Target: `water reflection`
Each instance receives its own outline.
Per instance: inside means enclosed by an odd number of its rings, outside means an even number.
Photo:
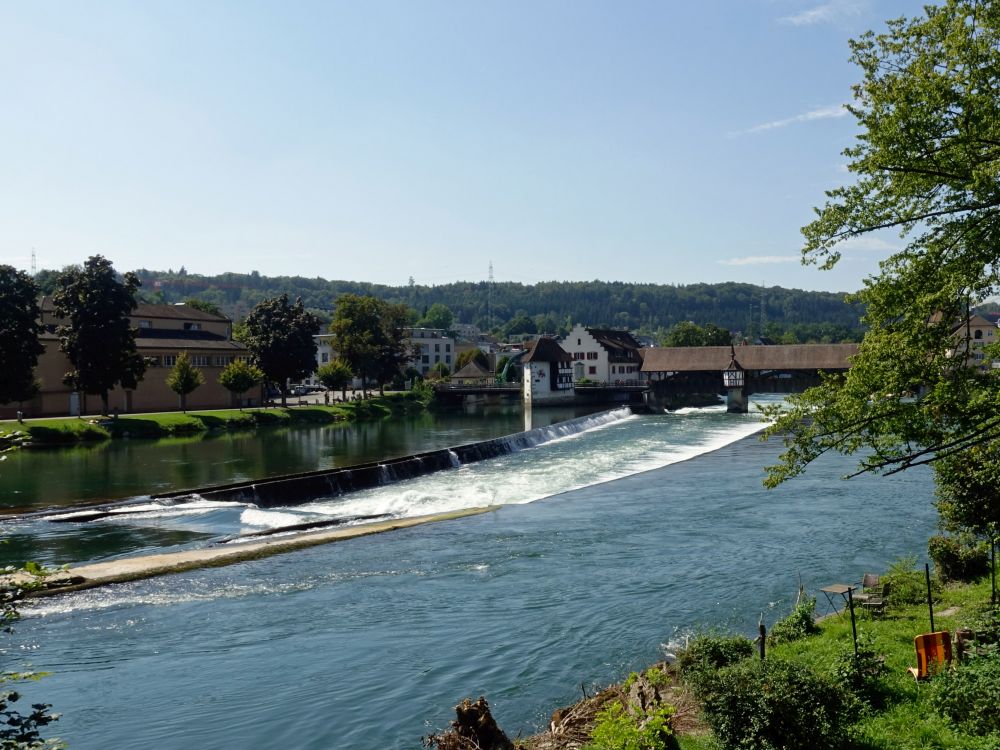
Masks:
[[[559,407],[522,412],[520,406],[480,407],[474,412],[444,411],[363,423],[267,428],[253,432],[219,433],[152,440],[120,440],[62,448],[28,450],[11,453],[0,465],[0,511],[15,512],[39,508],[105,500],[245,480],[260,477],[341,466],[410,454],[505,435],[525,429],[525,420],[530,418],[532,427],[542,426],[601,410],[593,407]]]

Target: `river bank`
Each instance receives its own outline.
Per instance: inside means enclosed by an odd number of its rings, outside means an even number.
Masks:
[[[782,695],[776,670],[768,691],[754,696],[755,690],[728,693],[723,701],[716,700],[708,714],[699,699],[704,683],[723,674],[754,674],[758,646],[739,634],[716,628],[698,634],[669,658],[633,672],[595,693],[554,712],[547,730],[513,742],[515,750],[577,750],[612,725],[620,729],[628,724],[609,721],[608,707],[614,702],[641,707],[636,713],[648,716],[666,708],[677,744],[649,745],[682,750],[712,750],[721,746],[710,725],[712,711],[733,711],[744,720],[722,725],[731,746],[742,735],[741,747],[762,746],[762,736],[790,738],[800,725],[810,724],[825,712],[828,726],[810,726],[808,747],[891,748],[905,750],[994,747],[1000,722],[976,715],[976,706],[991,709],[998,672],[983,671],[986,660],[996,665],[996,620],[990,606],[991,589],[988,575],[974,583],[935,585],[933,631],[947,631],[953,639],[959,631],[989,640],[980,642],[980,655],[969,658],[976,642],[967,641],[964,661],[955,650],[952,668],[974,674],[965,684],[948,674],[949,688],[944,689],[936,675],[918,684],[908,670],[917,664],[913,637],[931,631],[927,603],[913,603],[922,590],[923,571],[910,569],[911,599],[891,604],[882,616],[874,616],[859,607],[856,613],[859,655],[852,660],[854,638],[848,613],[818,617],[815,632],[768,645],[766,659],[770,664],[789,665],[800,675],[812,675],[830,690],[831,706],[809,705],[806,683],[795,684],[796,694]],[[731,691],[738,683],[730,679],[722,683]]]
[[[154,413],[108,417],[78,417],[35,419],[19,423],[15,420],[0,421],[0,452],[11,449],[67,445],[77,443],[127,438],[156,438],[212,432],[253,430],[264,427],[376,420],[396,415],[411,415],[425,411],[429,402],[421,393],[405,392],[356,401],[281,407]]]

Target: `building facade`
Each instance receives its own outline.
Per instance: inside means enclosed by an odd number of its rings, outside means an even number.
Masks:
[[[574,398],[572,357],[552,338],[541,338],[528,345],[527,352],[521,359],[523,391],[523,397],[526,404],[550,404],[570,401]]]
[[[589,381],[608,384],[626,384],[639,381],[642,362],[639,352],[640,344],[629,332],[621,330],[590,328],[577,324],[561,342],[563,349],[569,353],[573,361],[572,368],[574,381]]]
[[[454,363],[457,356],[455,339],[447,336],[445,331],[441,329],[417,328],[403,329],[408,342],[414,351],[413,367],[425,378],[436,364],[443,363],[451,373],[454,369]]]
[[[147,362],[146,374],[135,389],[116,388],[109,392],[109,409],[124,413],[178,410],[179,398],[166,384],[167,377],[181,352],[187,352],[193,364],[203,372],[205,382],[187,396],[187,409],[227,408],[238,405],[231,393],[218,384],[218,375],[233,359],[248,359],[245,345],[232,340],[232,324],[228,318],[183,305],[159,305],[140,303],[130,316],[131,325],[137,329],[136,344],[139,353]],[[60,350],[56,327],[64,322],[55,317],[51,298],[41,300],[41,322],[45,330],[39,338],[45,349],[39,358],[35,373],[42,387],[36,398],[20,407],[26,417],[59,416],[98,413],[102,406],[99,396],[74,392],[62,383],[63,376],[73,368],[69,360]],[[18,404],[0,405],[0,417],[9,418],[17,415]],[[248,405],[260,405],[260,391],[245,393],[243,399]]]

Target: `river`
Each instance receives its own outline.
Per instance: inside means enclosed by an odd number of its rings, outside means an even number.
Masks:
[[[616,417],[497,459],[299,508],[260,510],[247,506],[167,517],[103,521],[94,528],[154,528],[160,533],[190,532],[196,524],[208,538],[234,526],[255,528],[289,522],[285,515],[337,513],[375,508],[399,515],[458,505],[502,504],[497,512],[324,546],[264,560],[80,593],[32,604],[13,637],[13,648],[53,675],[25,692],[51,702],[64,716],[54,729],[76,749],[117,747],[282,748],[416,750],[421,735],[446,725],[458,700],[485,694],[505,730],[530,732],[545,724],[551,711],[580,697],[580,684],[602,685],[658,658],[687,634],[700,627],[723,625],[749,633],[762,611],[768,624],[787,613],[800,581],[812,591],[828,583],[855,580],[906,552],[922,555],[935,523],[930,473],[919,469],[892,478],[839,479],[853,464],[837,456],[825,457],[805,475],[769,492],[761,487],[762,467],[775,461],[781,445],[756,441],[754,418],[707,408],[669,415]]]

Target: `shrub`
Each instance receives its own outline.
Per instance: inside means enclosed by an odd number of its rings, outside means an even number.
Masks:
[[[889,583],[889,603],[894,606],[925,603],[927,598],[925,572],[915,568],[917,560],[916,556],[906,556],[900,558],[891,565],[887,574],[881,577],[882,583]],[[932,581],[932,586],[939,586],[938,581]]]
[[[864,634],[859,634],[857,653],[852,648],[841,654],[835,665],[834,671],[835,679],[840,686],[854,695],[861,702],[875,708],[884,707],[887,689],[883,679],[888,672],[883,656],[878,654],[874,646],[874,639]]]
[[[768,635],[768,643],[775,644],[789,642],[819,632],[819,629],[815,622],[815,611],[816,601],[815,597],[804,597],[787,617],[774,623]]]
[[[935,535],[928,540],[928,550],[938,575],[944,580],[965,581],[975,581],[989,572],[989,547],[985,541],[977,540],[969,534],[955,536]]]
[[[977,736],[1000,732],[1000,713],[995,709],[1000,703],[1000,656],[994,655],[972,658],[953,669],[943,671],[933,680],[931,700],[935,709],[963,730]]]
[[[675,709],[671,706],[663,704],[650,708],[646,713],[633,706],[633,712],[628,711],[620,701],[613,701],[597,715],[597,722],[591,734],[591,740],[582,750],[673,750],[679,747],[673,732],[671,722]]]
[[[680,650],[677,657],[677,667],[683,675],[698,669],[717,669],[728,666],[753,655],[754,643],[744,636],[727,636],[708,633],[702,633],[693,638],[684,649]]]
[[[976,639],[983,643],[994,644],[1000,641],[1000,607],[996,608],[989,603],[978,606],[970,607],[964,611],[963,626],[974,632]]]
[[[705,718],[724,748],[753,748],[757,750],[798,750],[802,748],[821,750],[840,747],[844,741],[848,700],[843,689],[804,666],[771,659],[765,661],[745,660],[700,680],[695,689],[697,697],[702,701]]]
[[[28,712],[21,713],[15,705],[24,697],[19,691],[9,688],[14,684],[43,678],[46,673],[20,672],[9,671],[5,669],[0,672],[0,747],[4,750],[55,750],[66,746],[56,738],[47,740],[41,737],[41,732],[51,723],[59,719],[59,714],[50,712],[51,704],[43,703],[32,703]],[[33,581],[23,584],[25,588],[13,588],[7,584],[0,586],[0,633],[13,633],[12,625],[20,619],[19,605],[26,589],[40,587],[42,579],[51,572],[34,562],[29,562],[21,569],[34,577]],[[1,569],[0,573],[9,574],[16,572],[12,566]]]

